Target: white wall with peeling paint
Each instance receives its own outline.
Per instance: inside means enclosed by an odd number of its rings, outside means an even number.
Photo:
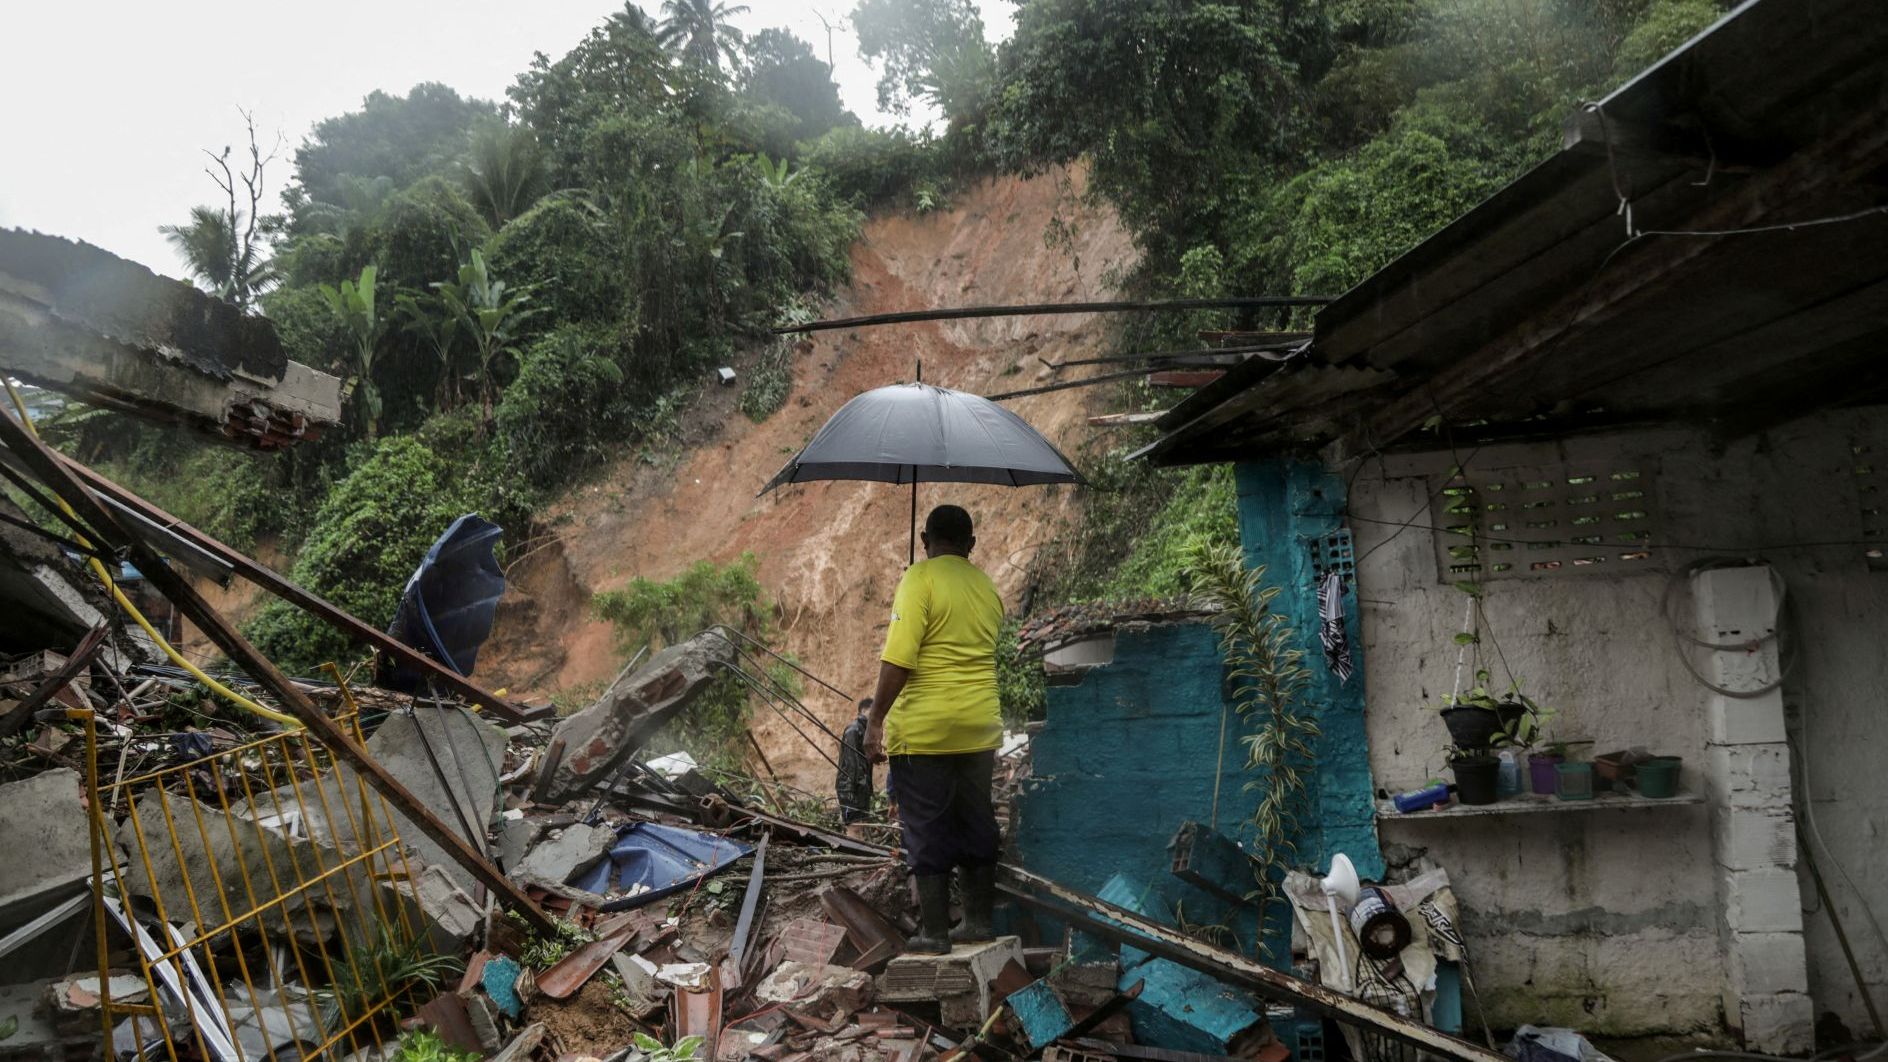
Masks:
[[[1811,418],[1721,445],[1700,434],[1661,432],[1575,438],[1552,444],[1489,446],[1458,454],[1470,471],[1565,460],[1592,473],[1655,463],[1660,526],[1652,561],[1615,563],[1611,571],[1495,579],[1487,584],[1488,656],[1503,655],[1535,698],[1558,708],[1557,737],[1593,740],[1585,755],[1633,746],[1684,757],[1683,786],[1699,792],[1705,744],[1705,691],[1687,674],[1663,611],[1670,573],[1699,557],[1763,557],[1788,583],[1788,627],[1797,656],[1784,691],[1792,738],[1807,756],[1815,820],[1829,848],[1862,890],[1849,887],[1819,845],[1815,851],[1873,993],[1888,1000],[1888,947],[1862,905],[1888,917],[1888,848],[1876,836],[1888,814],[1880,757],[1888,731],[1888,572],[1870,571],[1861,543],[1884,520],[1863,510],[1888,504],[1888,411],[1873,409]],[[1384,820],[1379,831],[1389,857],[1420,849],[1449,869],[1463,903],[1483,1000],[1496,1024],[1553,1023],[1614,1035],[1721,1029],[1724,968],[1709,809],[1697,805],[1638,810],[1583,810],[1455,820]],[[1400,792],[1445,774],[1446,730],[1433,708],[1451,688],[1464,599],[1437,571],[1429,475],[1446,473],[1459,456],[1445,453],[1365,460],[1350,489],[1368,689],[1371,764],[1377,786]],[[1861,1037],[1870,1034],[1865,1012],[1809,878],[1800,868],[1811,996]],[[1681,585],[1671,611],[1689,622],[1689,598]]]

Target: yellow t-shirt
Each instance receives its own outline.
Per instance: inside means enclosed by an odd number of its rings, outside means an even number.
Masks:
[[[990,578],[964,557],[945,555],[916,563],[906,571],[895,593],[892,616],[881,660],[911,671],[907,684],[889,712],[885,726],[885,747],[889,755],[942,755],[997,749],[1002,736],[995,668],[995,648],[1003,612],[1002,602]]]

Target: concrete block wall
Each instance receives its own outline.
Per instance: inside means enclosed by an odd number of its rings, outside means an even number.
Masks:
[[[1814,849],[1872,995],[1888,1003],[1888,944],[1871,931],[1865,907],[1888,917],[1888,790],[1876,783],[1888,725],[1888,573],[1869,570],[1863,548],[1870,471],[1888,458],[1888,410],[1871,408],[1807,419],[1726,444],[1684,431],[1575,437],[1557,443],[1482,447],[1468,461],[1477,469],[1636,457],[1655,463],[1662,526],[1650,567],[1637,572],[1506,579],[1491,582],[1485,606],[1502,652],[1537,698],[1560,709],[1559,735],[1595,740],[1594,752],[1639,745],[1685,757],[1680,784],[1710,805],[1454,822],[1381,821],[1381,838],[1393,860],[1424,852],[1449,869],[1462,902],[1482,996],[1496,1024],[1550,1021],[1608,1035],[1726,1029],[1724,993],[1733,971],[1749,985],[1777,984],[1802,967],[1816,1018],[1837,1018],[1860,1040],[1871,1031],[1827,917],[1802,874],[1794,820],[1813,807]],[[1437,573],[1427,478],[1456,464],[1452,454],[1371,458],[1350,487],[1364,630],[1370,765],[1377,784],[1396,791],[1442,775],[1446,730],[1431,706],[1449,689],[1463,600]],[[1762,557],[1787,584],[1793,662],[1777,714],[1734,704],[1709,712],[1708,693],[1683,670],[1665,612],[1668,579],[1689,561],[1710,556]],[[1738,996],[1736,1022],[1796,1034],[1804,1018],[1801,998],[1784,993]],[[1774,959],[1751,948],[1729,955],[1718,933],[1733,917],[1754,945],[1778,945]],[[1676,588],[1671,611],[1691,625],[1690,586]],[[1800,915],[1802,958],[1791,947],[1792,908]],[[1859,891],[1833,869],[1838,859]]]
[[[1014,804],[1013,841],[1018,860],[1029,869],[1093,894],[1116,875],[1157,889],[1166,907],[1178,900],[1189,922],[1209,922],[1231,917],[1222,900],[1171,877],[1168,842],[1186,820],[1210,821],[1223,709],[1222,666],[1217,633],[1202,623],[1130,626],[1117,631],[1113,663],[1086,672],[1079,684],[1049,687],[1045,723],[1031,744],[1031,776]],[[1244,750],[1228,737],[1220,783],[1218,828],[1236,839],[1247,839],[1243,824],[1256,796],[1244,791]],[[1253,928],[1247,919],[1240,941],[1250,949]]]
[[[1781,601],[1778,578],[1766,564],[1699,570],[1690,579],[1698,639],[1722,648],[1696,647],[1705,677],[1725,692],[1709,692],[1705,701],[1708,737],[1703,761],[1713,813],[1720,939],[1727,960],[1723,1002],[1726,1020],[1752,1049],[1772,1053],[1795,1053],[1814,1047],[1798,884],[1794,873],[1797,852],[1781,684],[1783,673],[1777,641]]]

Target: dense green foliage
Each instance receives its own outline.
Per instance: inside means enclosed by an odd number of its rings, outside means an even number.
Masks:
[[[1003,165],[1031,169],[1085,158],[1091,167],[1092,191],[1118,209],[1144,254],[1129,286],[1162,295],[1339,294],[1493,192],[1555,146],[1560,121],[1584,98],[1596,98],[1716,18],[1723,6],[1711,0],[1251,0],[1239,3],[1170,4],[1160,0],[1029,0],[1020,8],[1016,35],[1000,52],[998,91],[982,120],[984,150]],[[1084,457],[1096,485],[1079,524],[1042,556],[1038,602],[1173,592],[1187,584],[1181,560],[1189,542],[1226,543],[1237,538],[1225,473],[1123,468],[1117,457],[1145,441],[1144,429]],[[1198,329],[1282,325],[1280,317],[1196,314],[1129,322],[1119,340],[1125,351],[1186,346]],[[1124,388],[1126,408],[1149,408],[1150,396]]]
[[[593,612],[612,623],[625,658],[633,658],[694,636],[712,627],[725,627],[765,645],[774,638],[774,602],[756,578],[758,559],[746,552],[736,562],[724,566],[701,560],[670,581],[635,578],[622,590],[601,592],[592,599]],[[749,683],[730,673],[715,683],[650,741],[652,752],[687,751],[700,763],[721,769],[738,768],[747,756],[745,737],[751,707]],[[737,650],[737,666],[755,682],[776,695],[798,696],[797,675],[744,643]]]
[[[433,541],[458,515],[475,510],[497,517],[489,504],[503,495],[493,481],[494,446],[477,438],[476,426],[467,417],[435,417],[422,431],[357,445],[350,451],[348,468],[315,511],[313,522],[290,574],[299,585],[312,588],[345,611],[383,625],[391,619],[406,580]],[[262,650],[283,666],[307,673],[324,661],[349,659],[355,650],[326,624],[283,602],[272,601],[252,625],[250,634]]]
[[[845,280],[863,196],[808,165],[801,143],[857,127],[811,47],[779,29],[744,37],[729,20],[746,9],[713,0],[669,0],[658,19],[628,4],[560,59],[539,55],[511,88],[504,108],[426,83],[401,96],[373,92],[358,110],[319,122],[296,150],[282,213],[262,227],[275,236],[272,260],[246,260],[228,238],[235,211],[204,210],[174,231],[207,285],[232,296],[259,297],[291,358],[341,376],[351,398],[346,423],[276,459],[193,449],[147,431],[111,443],[77,418],[65,431],[111,467],[194,521],[245,546],[272,535],[296,546],[295,579],[372,623],[388,622],[404,581],[426,546],[460,513],[479,510],[525,540],[536,504],[609,456],[638,446],[674,420],[678,393],[745,349],[770,351],[744,408],[762,418],[780,405],[789,379],[767,324]],[[252,633],[281,662],[301,669],[352,650],[317,624],[277,605],[256,619]]]

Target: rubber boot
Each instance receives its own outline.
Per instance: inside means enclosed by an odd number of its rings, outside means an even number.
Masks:
[[[947,954],[951,949],[949,925],[950,878],[948,874],[915,876],[919,902],[920,932],[908,941],[905,952],[919,954]]]
[[[994,940],[993,915],[995,867],[991,865],[976,867],[959,867],[958,873],[963,905],[963,921],[949,933],[952,943],[980,943]]]

